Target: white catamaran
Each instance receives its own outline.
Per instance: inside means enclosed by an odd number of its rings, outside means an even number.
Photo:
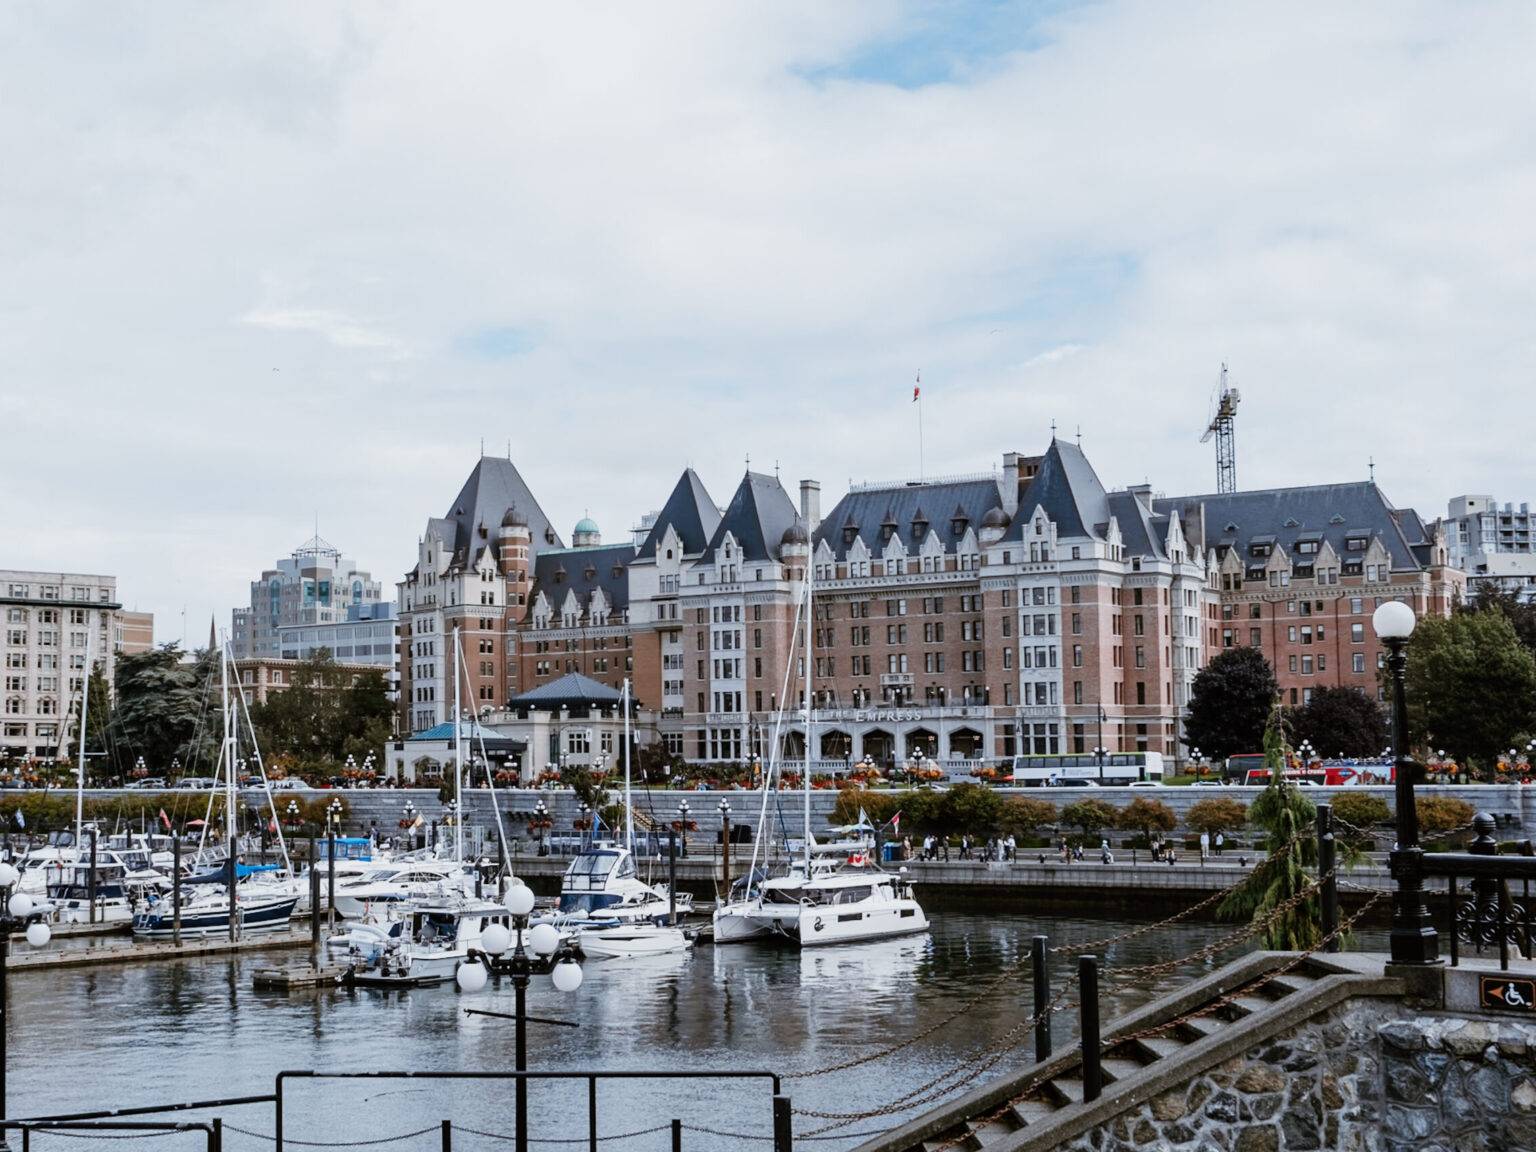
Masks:
[[[896,937],[928,931],[929,923],[914,896],[904,869],[895,875],[857,862],[872,859],[864,845],[829,844],[818,846],[811,830],[811,766],[815,747],[812,631],[808,623],[813,617],[813,569],[806,565],[802,612],[796,618],[804,621],[804,758],[802,776],[803,822],[803,854],[783,875],[753,883],[750,874],[742,899],[727,901],[713,915],[716,944],[761,938],[780,938],[805,947]],[[764,781],[764,820],[774,773],[772,763]]]

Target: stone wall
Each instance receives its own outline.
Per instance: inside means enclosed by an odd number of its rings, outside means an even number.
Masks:
[[[1158,1096],[1064,1146],[1069,1152],[1348,1152],[1512,1152],[1536,1148],[1536,1024],[1432,1014],[1404,1016],[1397,1001],[1357,1000],[1305,1024],[1288,1036],[1218,1066],[1188,1085]]]

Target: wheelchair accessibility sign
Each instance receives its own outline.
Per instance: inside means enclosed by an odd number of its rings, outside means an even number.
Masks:
[[[1529,979],[1512,979],[1507,977],[1481,976],[1480,981],[1480,1002],[1483,1008],[1526,1013],[1536,1013],[1536,981]]]

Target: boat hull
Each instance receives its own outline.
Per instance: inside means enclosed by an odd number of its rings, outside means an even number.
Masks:
[[[928,919],[915,901],[901,900],[893,903],[864,908],[854,905],[804,908],[790,930],[801,947],[816,947],[891,938],[922,933],[929,930]]]
[[[238,913],[241,933],[245,935],[288,930],[297,897],[285,897],[280,899],[258,902],[239,902]],[[229,934],[230,916],[228,906],[222,906],[208,908],[182,907],[180,933],[183,938],[194,938]],[[133,933],[135,937],[150,939],[170,939],[175,933],[173,912],[168,902],[162,902],[162,906],[153,911],[139,913],[133,919]]]
[[[585,956],[594,959],[629,958],[687,951],[692,945],[692,940],[680,928],[636,925],[596,930],[584,930],[578,937],[578,944]]]

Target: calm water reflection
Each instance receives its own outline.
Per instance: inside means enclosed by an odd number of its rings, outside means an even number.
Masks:
[[[745,945],[633,962],[592,962],[581,990],[562,997],[543,979],[530,992],[530,1012],[579,1021],[580,1029],[532,1026],[531,1061],[534,1068],[771,1069],[785,1073],[830,1065],[899,1041],[954,1012],[987,979],[1009,968],[1019,973],[962,1018],[898,1056],[787,1086],[797,1105],[833,1112],[874,1107],[993,1047],[1029,1013],[1028,939],[1037,930],[1068,947],[1130,928],[1123,923],[966,912],[935,912],[929,937],[809,952]],[[510,985],[465,997],[450,987],[393,995],[331,992],[272,995],[251,990],[252,971],[267,960],[249,958],[13,974],[9,1026],[11,1111],[14,1115],[267,1092],[277,1069],[504,1069],[513,1066],[512,1022],[463,1014],[466,1006],[511,1011]],[[301,1085],[292,1094],[290,1133],[311,1140],[371,1139],[421,1129],[445,1117],[469,1127],[510,1133],[511,1086],[328,1082]],[[600,1129],[613,1134],[661,1124],[674,1116],[724,1129],[769,1132],[768,1088],[671,1081],[603,1086]],[[1232,928],[1200,926],[1161,930],[1104,951],[1109,965],[1143,964],[1185,955]],[[584,1087],[534,1087],[534,1135],[584,1135]],[[1184,965],[1177,977],[1113,994],[1106,1011],[1122,1011],[1218,961]],[[270,1134],[270,1108],[225,1112],[227,1122]],[[764,1147],[690,1133],[685,1148]],[[639,1150],[668,1147],[665,1132],[609,1146]],[[455,1149],[506,1148],[505,1142],[460,1134]],[[234,1151],[272,1146],[234,1133],[225,1145]],[[998,1074],[1028,1061],[1028,1043],[991,1073]],[[385,1147],[436,1149],[436,1134]],[[1076,1030],[1070,1014],[1056,1022],[1058,1046]],[[1076,963],[1064,954],[1055,960],[1061,977]],[[815,1146],[835,1150],[852,1141],[830,1139]],[[880,1124],[864,1121],[845,1130],[857,1134]]]

